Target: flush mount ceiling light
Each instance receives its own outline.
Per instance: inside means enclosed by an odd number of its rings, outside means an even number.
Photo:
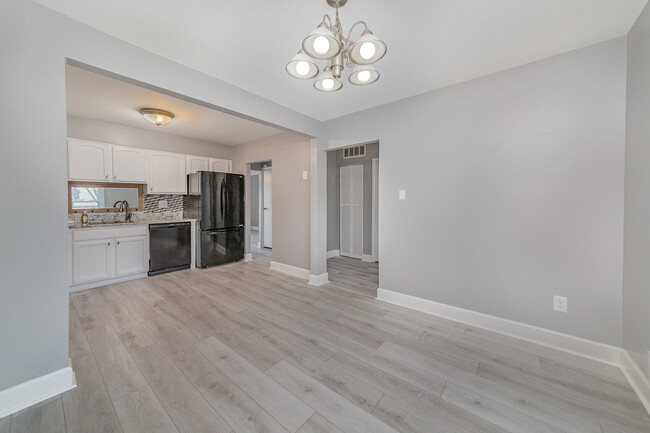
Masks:
[[[352,25],[346,39],[343,35],[343,30],[339,18],[339,8],[346,4],[348,0],[326,0],[328,4],[336,9],[335,21],[333,22],[329,15],[325,15],[322,21],[314,31],[304,39],[301,51],[286,65],[286,70],[291,76],[301,79],[310,79],[318,75],[319,70],[314,60],[327,60],[327,65],[314,84],[314,88],[323,92],[334,92],[343,87],[340,79],[345,66],[349,68],[354,68],[348,80],[352,85],[362,86],[371,84],[379,80],[379,74],[372,65],[385,56],[387,49],[386,44],[372,33],[364,21],[359,21]],[[351,38],[352,32],[358,26],[365,27],[356,43]]]
[[[149,108],[144,108],[139,110],[140,114],[148,121],[157,126],[165,125],[171,121],[175,117],[173,113],[166,111],[157,109]]]

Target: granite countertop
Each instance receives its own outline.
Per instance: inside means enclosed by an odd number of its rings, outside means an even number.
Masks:
[[[196,221],[196,219],[183,218],[169,219],[157,219],[153,218],[140,221],[123,222],[101,222],[91,223],[83,227],[80,223],[69,224],[68,229],[89,229],[103,227],[135,226],[138,225],[161,224],[168,223],[191,222]]]

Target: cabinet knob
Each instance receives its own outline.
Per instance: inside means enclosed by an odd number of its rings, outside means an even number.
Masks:
[[[116,179],[117,179],[117,175],[114,175],[113,178]]]
[[[105,176],[105,177],[107,180],[109,176],[108,175],[107,173]]]
[[[111,244],[111,242],[107,242],[109,243],[106,245],[110,246]]]
[[[121,242],[117,241],[117,245],[120,245],[120,243]]]

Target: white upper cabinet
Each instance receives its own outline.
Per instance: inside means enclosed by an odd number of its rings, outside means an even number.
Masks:
[[[146,150],[138,148],[113,145],[112,155],[113,159],[112,163],[113,169],[112,181],[119,182],[131,182],[146,183]]]
[[[70,180],[78,180],[101,181],[105,182],[112,181],[112,158],[111,151],[112,145],[108,144],[76,139],[68,139],[68,168],[69,172],[68,176]]]
[[[148,192],[154,194],[187,194],[186,161],[185,155],[167,152],[153,151],[148,151],[148,158],[149,162],[148,171]]]
[[[195,173],[199,171],[210,171],[210,158],[200,156],[186,155],[186,174],[191,174]]]
[[[223,159],[209,158],[210,171],[220,172],[231,173],[232,169],[232,161]]]

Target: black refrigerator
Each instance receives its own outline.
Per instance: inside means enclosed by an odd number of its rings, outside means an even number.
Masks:
[[[205,171],[201,171],[188,175],[188,194],[184,208],[184,217],[197,219],[196,258],[197,267],[204,268],[240,260],[244,258],[244,220],[245,216],[244,203],[244,175]]]

